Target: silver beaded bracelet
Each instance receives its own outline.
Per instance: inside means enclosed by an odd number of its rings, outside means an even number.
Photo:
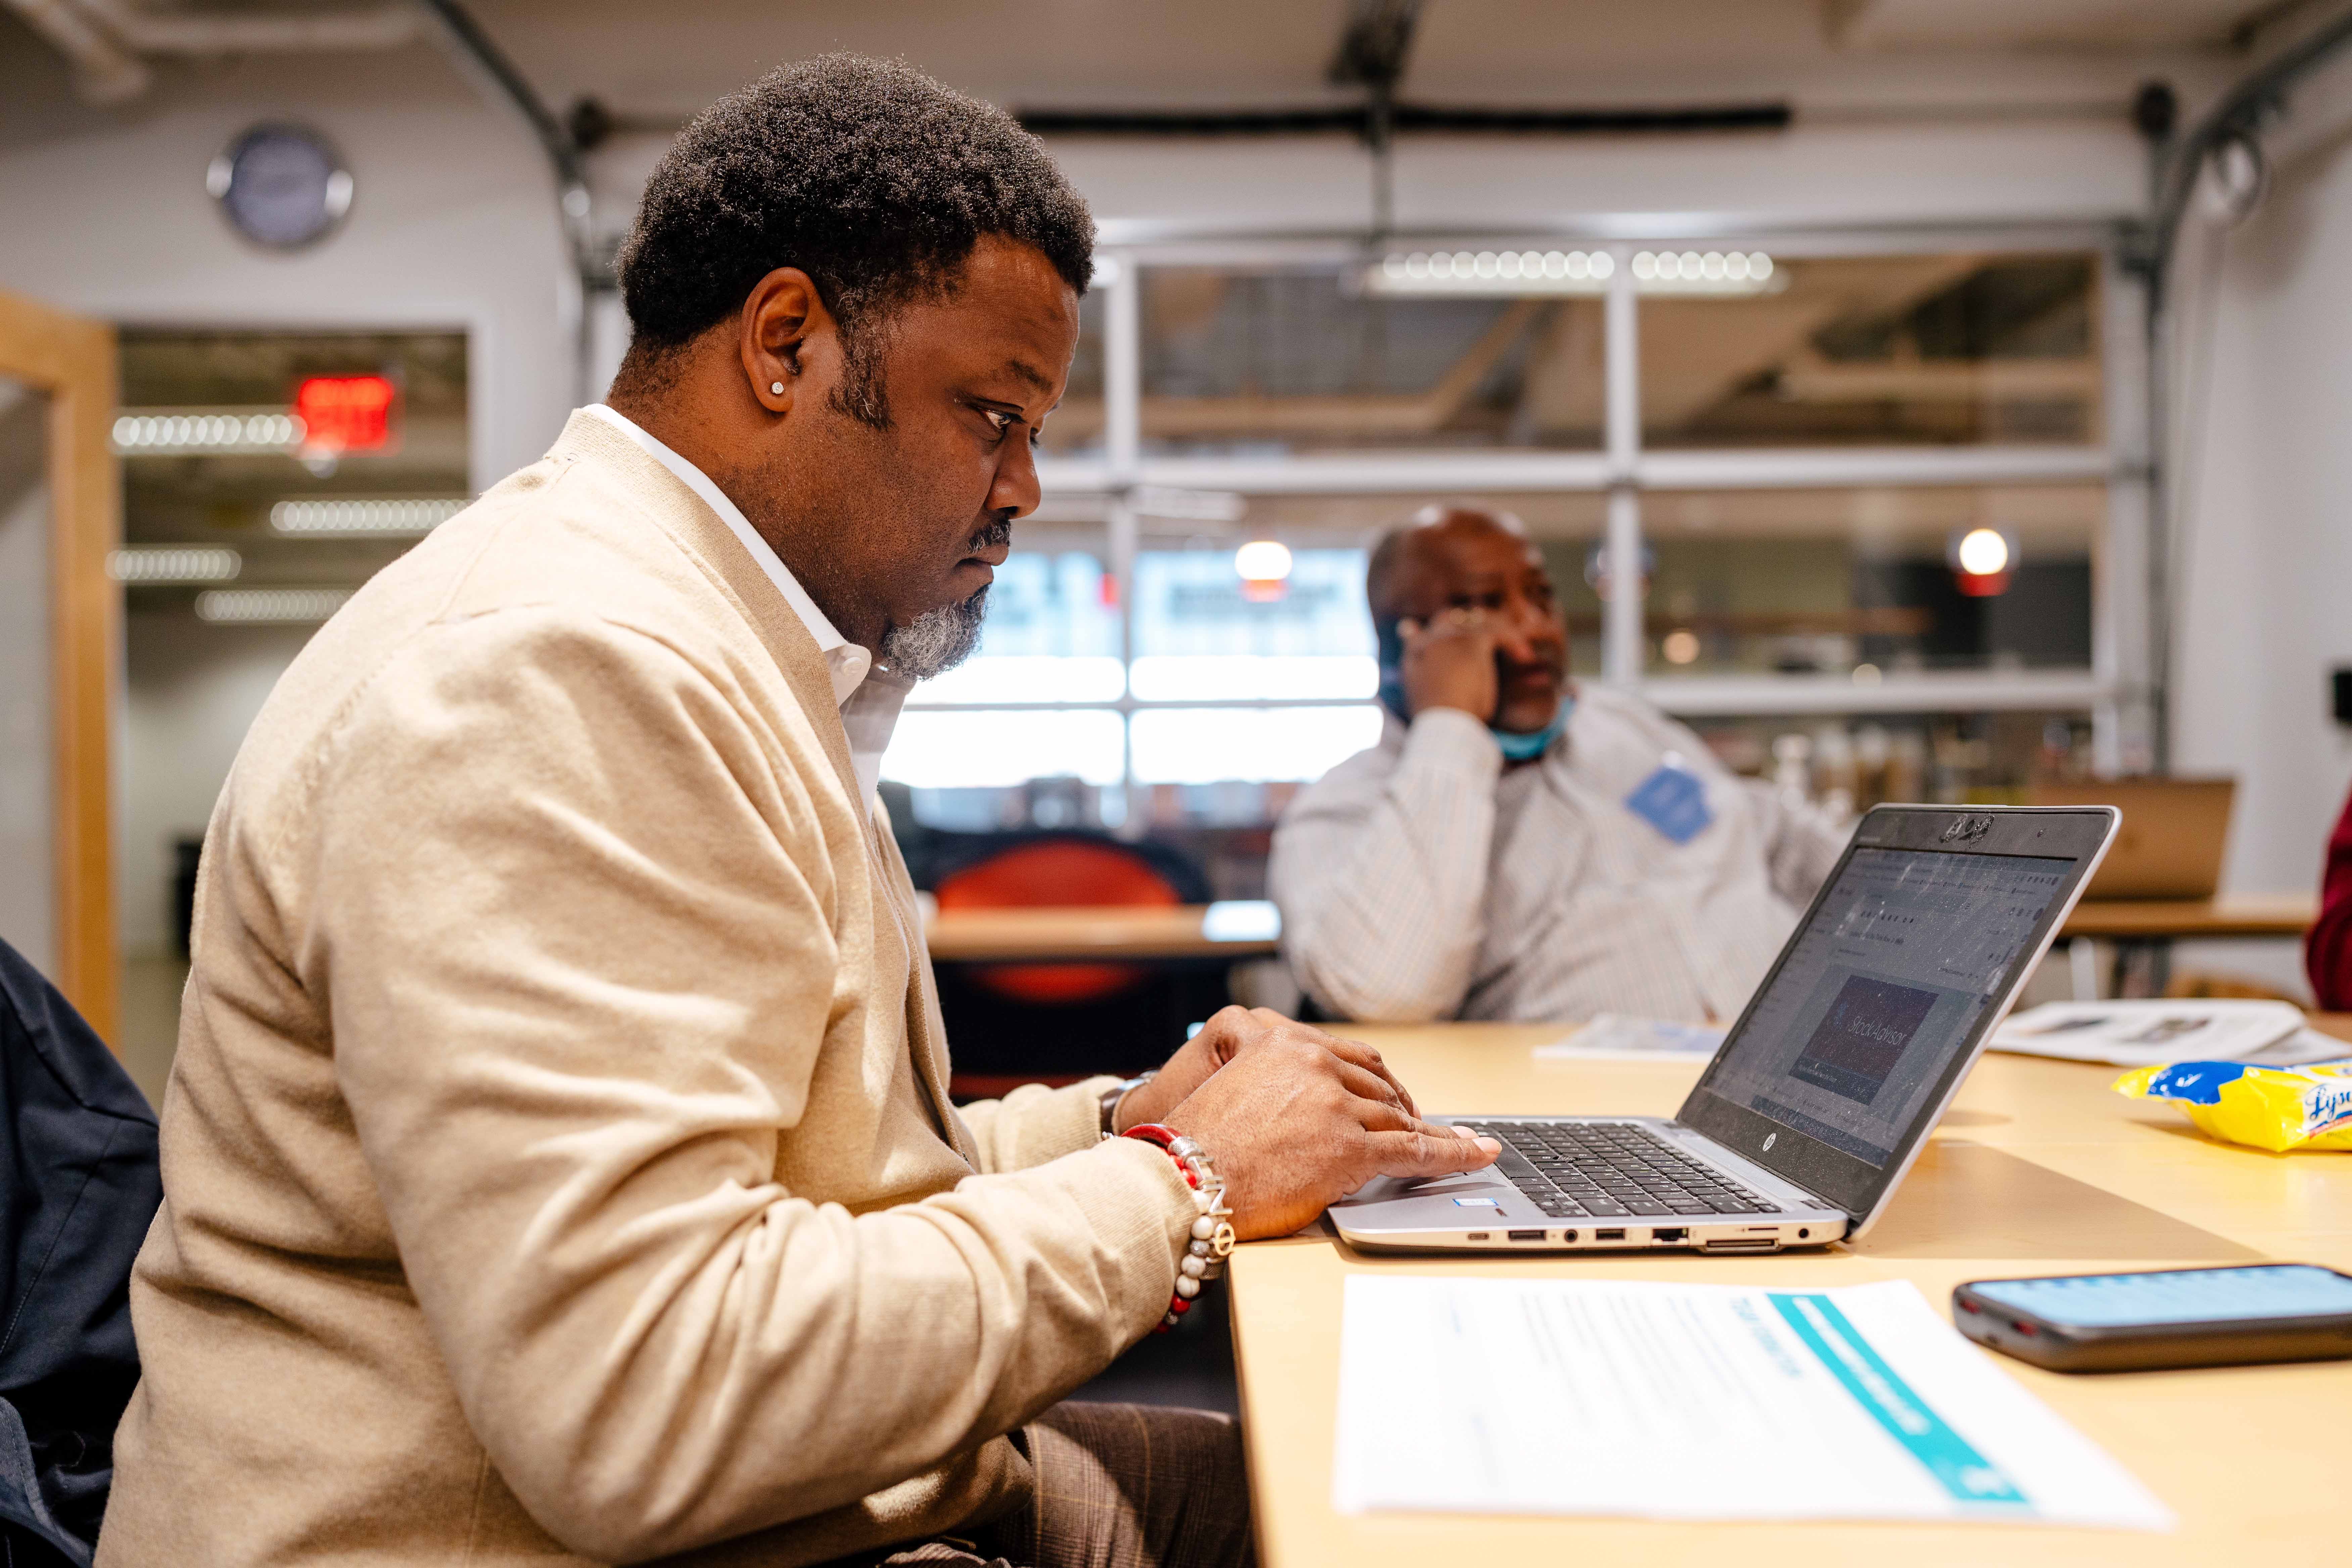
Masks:
[[[1160,1123],[1146,1123],[1129,1129],[1124,1135],[1159,1145],[1174,1160],[1190,1186],[1196,1211],[1185,1256],[1181,1258],[1171,1302],[1158,1329],[1163,1332],[1176,1326],[1207,1282],[1219,1276],[1237,1240],[1225,1203],[1225,1185],[1206,1152],[1194,1140]]]

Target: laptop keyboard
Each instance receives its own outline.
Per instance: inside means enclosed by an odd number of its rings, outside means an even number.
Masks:
[[[1553,1123],[1488,1121],[1459,1123],[1474,1131],[1496,1138],[1504,1146],[1495,1166],[1549,1218],[1685,1215],[1780,1212],[1780,1205],[1769,1202],[1639,1125],[1628,1123]]]

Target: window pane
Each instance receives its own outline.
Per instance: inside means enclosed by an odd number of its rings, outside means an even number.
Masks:
[[[1244,656],[1179,655],[1139,657],[1132,676],[1134,696],[1144,700],[1292,700],[1373,697],[1378,684],[1376,662],[1371,656]]]
[[[1656,675],[1850,671],[1859,680],[1921,669],[2088,668],[2092,656],[2093,560],[2106,502],[2101,485],[1649,493],[1642,499],[1644,534],[1654,560],[1644,617],[1649,671]],[[1970,574],[1967,564],[2000,570]]]
[[[1378,685],[1368,618],[1363,607],[1365,551],[1349,548],[1300,548],[1290,551],[1290,574],[1276,587],[1246,583],[1239,574],[1232,549],[1149,550],[1139,556],[1134,696],[1146,700],[1255,700],[1370,697]]]
[[[1325,659],[1370,658],[1374,649],[1364,598],[1365,549],[1289,546],[1289,574],[1278,581],[1252,585],[1242,577],[1232,545],[1143,550],[1136,562],[1136,649],[1139,679],[1147,660],[1244,656],[1254,668],[1268,670],[1286,655]],[[1276,695],[1239,691],[1218,695]],[[1171,696],[1209,695],[1178,691]]]
[[[1474,505],[1517,516],[1539,545],[1570,628],[1572,665],[1590,673],[1599,668],[1601,605],[1593,588],[1595,552],[1601,537],[1604,498],[1586,492],[1492,493],[1469,499],[1426,494],[1254,496],[1247,499],[1244,519],[1213,531],[1188,533],[1149,516],[1139,563],[1134,695],[1149,700],[1223,698],[1288,699],[1370,695],[1374,646],[1363,591],[1363,567],[1380,534],[1433,505]],[[1293,552],[1292,591],[1281,601],[1250,601],[1234,563],[1237,546],[1257,537],[1282,540]],[[1256,668],[1199,663],[1202,658],[1247,655],[1267,661]]]
[[[1373,704],[1308,708],[1149,710],[1136,713],[1131,720],[1136,776],[1140,784],[1208,784],[1227,781],[1261,782],[1312,780],[1349,757],[1377,743],[1381,729],[1381,710]]]
[[[915,705],[1052,701],[1112,701],[1123,693],[1118,613],[1109,599],[1100,559],[1085,552],[1015,552],[996,569],[980,648],[964,665],[918,687],[910,701]]]
[[[2101,369],[2096,331],[2096,264],[2089,255],[1957,255],[1772,258],[1769,273],[1737,283],[1680,276],[1726,257],[1695,251],[1636,256],[1640,294],[1640,383],[1644,443],[1660,447],[1820,445],[2089,443],[2100,440]],[[1654,276],[1671,261],[1676,278]]]
[[[1366,291],[1359,264],[1277,268],[1152,268],[1142,273],[1143,441],[1150,451],[1263,455],[1350,448],[1595,447],[1601,437],[1601,311],[1593,291],[1570,298],[1538,279],[1517,297],[1494,287],[1466,297],[1406,297]]]
[[[1727,767],[1749,776],[1763,777],[1834,808],[1859,811],[1885,801],[1959,804],[2021,804],[2033,783],[2086,778],[2092,764],[2092,730],[2089,716],[2078,711],[2018,711],[1983,713],[1881,714],[1844,717],[1696,717],[1687,721]]]
[[[883,762],[883,776],[918,788],[933,789],[1009,786],[1043,777],[1074,777],[1093,785],[1118,784],[1124,774],[1121,715],[1108,710],[1030,711],[909,710],[902,715]]]
[[[1104,292],[1097,287],[1080,300],[1080,334],[1061,406],[1048,416],[1039,436],[1043,451],[1058,458],[1099,457],[1104,449],[1103,378],[1104,356],[1103,334]]]

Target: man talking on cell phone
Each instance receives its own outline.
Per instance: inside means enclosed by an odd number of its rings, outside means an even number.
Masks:
[[[1095,1081],[956,1109],[916,900],[874,793],[878,760],[907,690],[969,653],[1014,521],[1040,500],[1032,446],[1066,387],[1091,268],[1092,219],[1040,146],[1004,115],[900,66],[836,56],[783,69],[696,117],[652,174],[619,273],[635,336],[607,404],[576,412],[552,448],[373,579],[307,646],[251,728],[210,825],[180,1039],[162,1124],[163,1201],[131,1282],[143,1379],[120,1429],[101,1565],[700,1563],[1242,1563],[1252,1539],[1236,1432],[1220,1415],[1057,1403],[1153,1327],[1180,1320],[1235,1237],[1286,1234],[1379,1173],[1434,1175],[1486,1165],[1496,1145],[1426,1123],[1370,1049],[1269,1015],[1225,1009],[1147,1082]]]
[[[1306,993],[1332,1016],[1389,1023],[1437,1018],[1580,1022],[1607,1012],[1697,1023],[1735,1017],[1844,847],[1845,829],[1803,802],[1727,771],[1693,731],[1627,692],[1570,681],[1568,633],[1538,548],[1507,513],[1434,507],[1382,538],[1368,563],[1367,595],[1381,652],[1384,731],[1379,745],[1343,763],[1293,802],[1275,833],[1268,884],[1283,915],[1285,952]]]

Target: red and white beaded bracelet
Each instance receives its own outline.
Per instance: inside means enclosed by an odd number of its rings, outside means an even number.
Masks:
[[[1160,1123],[1143,1123],[1128,1129],[1121,1136],[1139,1139],[1160,1147],[1172,1158],[1190,1186],[1198,1215],[1192,1225],[1188,1252],[1181,1259],[1171,1302],[1156,1331],[1165,1332],[1176,1326],[1207,1281],[1217,1278],[1236,1240],[1230,1212],[1223,1203],[1225,1187],[1207,1152],[1192,1139]]]

